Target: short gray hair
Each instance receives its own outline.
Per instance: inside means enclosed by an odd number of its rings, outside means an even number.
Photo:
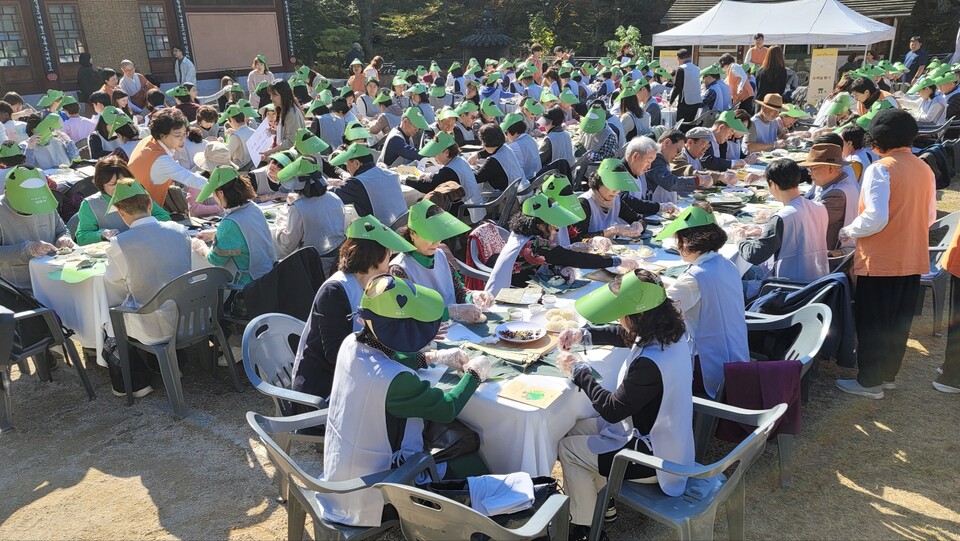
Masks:
[[[657,142],[650,138],[645,136],[636,136],[628,142],[623,157],[628,158],[635,153],[640,153],[641,155],[645,155],[649,153],[656,153],[660,152],[660,146]]]
[[[130,66],[134,66],[133,62],[127,59],[125,59],[120,62],[120,67],[123,68],[123,67],[128,65]]]

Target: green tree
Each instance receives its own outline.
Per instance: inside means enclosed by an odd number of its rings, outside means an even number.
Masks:
[[[627,27],[620,25],[614,32],[616,39],[606,41],[604,45],[608,55],[613,56],[618,53],[622,43],[627,42],[633,45],[634,54],[650,60],[652,53],[652,46],[641,45],[641,34],[638,28],[631,25]]]
[[[553,31],[553,25],[548,23],[542,13],[530,13],[528,22],[531,43],[539,43],[546,50],[552,49],[556,40],[556,36]]]

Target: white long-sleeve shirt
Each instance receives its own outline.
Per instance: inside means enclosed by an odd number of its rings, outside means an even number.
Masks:
[[[737,88],[734,93],[736,95],[740,94],[743,90],[744,86],[745,85],[749,84],[749,78],[746,73],[743,69],[742,66],[736,63],[730,65],[733,76],[739,78],[739,83]]]
[[[854,239],[873,235],[884,229],[889,221],[890,175],[886,167],[879,163],[873,163],[865,170],[861,187],[861,199],[865,209],[847,226],[842,229],[846,236]],[[929,203],[928,224],[932,224],[936,219],[936,201],[934,196]],[[932,170],[928,181],[934,183]],[[923,178],[916,181],[922,182]]]
[[[175,158],[175,153],[167,147],[161,142],[157,141],[165,151],[167,155],[159,156],[151,167],[150,173],[151,181],[155,184],[163,184],[167,178],[191,188],[202,189],[207,182],[204,177],[185,168]]]

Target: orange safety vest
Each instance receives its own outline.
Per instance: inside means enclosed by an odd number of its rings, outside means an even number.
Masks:
[[[890,180],[890,196],[888,206],[889,221],[884,228],[873,235],[857,238],[854,262],[854,274],[860,276],[907,276],[929,272],[928,238],[930,205],[934,198],[935,190],[933,174],[928,165],[910,152],[906,147],[889,152],[877,162],[888,169]],[[857,212],[862,213],[865,208],[862,191]]]
[[[159,184],[154,183],[151,177],[151,170],[153,165],[158,158],[167,154],[162,146],[151,135],[140,141],[134,149],[128,162],[128,167],[134,175],[135,179],[142,184],[145,190],[158,205],[162,206],[166,199],[168,189],[173,179],[167,179]]]

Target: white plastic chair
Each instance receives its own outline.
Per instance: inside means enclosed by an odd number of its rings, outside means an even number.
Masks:
[[[377,527],[358,527],[328,522],[321,518],[317,494],[345,494],[372,487],[381,482],[405,484],[412,483],[421,472],[428,471],[434,480],[439,479],[433,457],[422,452],[411,457],[399,468],[375,473],[370,475],[345,481],[327,482],[307,474],[281,447],[275,439],[276,435],[284,433],[290,434],[315,425],[320,412],[313,412],[285,418],[266,417],[254,412],[246,412],[247,421],[265,447],[271,460],[277,467],[277,475],[288,479],[290,487],[290,497],[287,502],[288,522],[288,539],[299,541],[303,539],[306,515],[310,514],[314,528],[313,539],[348,540],[378,538],[383,532],[399,524],[397,519],[386,519]]]
[[[273,400],[277,417],[292,414],[291,402],[316,408],[315,425],[291,432],[277,433],[274,438],[285,453],[289,453],[293,441],[323,443],[324,438],[322,430],[327,418],[327,403],[324,398],[292,390],[295,347],[290,343],[293,336],[298,342],[306,324],[296,318],[283,314],[264,314],[254,319],[247,325],[242,338],[242,351],[243,367],[248,378],[256,389]],[[286,501],[288,492],[286,476],[278,476],[279,501]]]
[[[657,521],[676,528],[680,540],[713,540],[716,514],[720,504],[725,504],[730,539],[744,539],[744,518],[745,494],[744,475],[747,469],[763,451],[768,437],[775,423],[787,410],[787,404],[780,404],[768,410],[750,410],[738,408],[694,397],[694,411],[700,414],[756,426],[755,430],[725,457],[710,465],[685,466],[635,451],[622,450],[615,456],[606,487],[598,495],[590,536],[591,541],[599,541],[605,511],[611,498]],[[627,466],[634,463],[687,478],[686,491],[679,497],[670,497],[663,493],[658,484],[623,483]]]
[[[401,530],[405,539],[424,541],[470,540],[481,534],[498,541],[517,541],[534,539],[549,535],[553,540],[564,540],[568,538],[569,516],[569,499],[566,495],[555,494],[549,497],[530,519],[523,526],[513,529],[507,529],[469,507],[434,493],[414,487],[389,483],[381,483],[377,485],[383,493],[385,502],[394,506],[398,512]]]

